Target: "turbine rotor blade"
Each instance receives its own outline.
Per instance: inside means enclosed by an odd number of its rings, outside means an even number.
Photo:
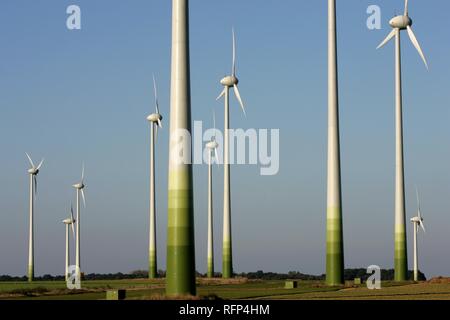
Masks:
[[[233,78],[236,74],[236,40],[235,35],[234,28],[232,28],[233,47],[233,55],[232,72],[232,73]]]
[[[160,119],[158,119],[158,126],[162,129],[163,128],[162,123]]]
[[[405,0],[405,8],[404,15],[407,16],[408,16],[408,12],[409,14],[408,9],[408,0]]]
[[[158,133],[158,125],[153,124],[155,127],[155,143],[157,141]]]
[[[84,189],[81,189],[81,194],[84,206],[86,209],[86,201],[85,196]]]
[[[37,184],[37,179],[36,175],[33,176],[34,188],[34,192],[35,196],[36,196],[37,192],[38,182]],[[36,199],[36,197],[34,199],[35,201]]]
[[[420,219],[421,217],[421,210],[420,201],[419,192],[417,186],[416,187],[416,195],[417,199],[418,211],[418,215]]]
[[[245,106],[244,106],[239,90],[237,85],[234,85],[234,90],[236,97],[238,100],[240,104],[242,110],[244,114],[245,117],[246,115]]]
[[[419,43],[411,27],[412,26],[407,26],[407,31],[411,41],[415,47],[422,59],[427,69],[429,69],[427,61]]]
[[[73,205],[71,202],[71,218],[73,222],[74,218]]]
[[[217,150],[217,148],[215,148],[214,151],[215,161],[217,165],[218,167],[219,165],[219,160]]]
[[[227,88],[225,87],[224,89],[216,99],[216,101],[219,100],[225,95]]]
[[[31,158],[27,152],[26,155],[32,167],[35,168],[35,166]]]
[[[85,168],[84,161],[82,164],[82,171],[81,182],[83,185],[84,180]]]
[[[423,221],[421,221],[420,224],[420,225],[423,230],[425,234],[426,232]]]
[[[393,29],[383,41],[377,48],[378,49],[382,48],[385,45],[396,35],[398,29]]]
[[[73,206],[71,202],[71,227],[74,240],[75,238],[74,222],[75,221],[74,219]]]
[[[153,81],[154,91],[155,105],[156,113],[159,114],[159,104],[157,92],[156,80],[154,74],[153,76]]]
[[[214,134],[213,139],[215,142],[216,138],[216,116],[214,108],[213,110],[213,120]]]
[[[44,158],[43,158],[36,169],[39,170],[40,170],[40,169],[42,166],[44,162]]]
[[[73,238],[75,240],[76,239],[74,227],[74,223],[72,221],[71,226]]]

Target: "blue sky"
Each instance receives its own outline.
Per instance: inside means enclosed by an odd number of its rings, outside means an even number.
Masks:
[[[26,150],[35,159],[46,158],[39,180],[36,220],[36,274],[62,274],[64,269],[64,219],[75,196],[71,185],[79,179],[82,160],[86,162],[88,208],[82,215],[82,267],[85,272],[125,272],[146,268],[148,244],[148,154],[149,128],[145,118],[153,109],[152,72],[158,77],[162,113],[165,117],[165,128],[159,136],[157,155],[158,253],[160,268],[165,269],[165,249],[167,202],[167,157],[170,68],[171,2],[166,0],[135,1],[103,0],[41,1],[3,0],[0,5],[0,185],[0,274],[25,275],[27,262],[28,186]],[[236,103],[232,105],[231,126],[238,128],[280,128],[280,172],[277,176],[261,177],[257,166],[233,166],[232,171],[232,212],[235,270],[239,272],[260,270],[282,272],[293,270],[316,274],[324,273],[325,250],[327,78],[326,51],[326,1],[271,0],[221,1],[191,0],[191,70],[193,119],[211,123],[212,108],[217,109],[219,129],[223,126],[222,103],[214,101],[221,90],[219,81],[231,68],[231,27],[235,26],[238,43],[238,71],[241,93],[247,106],[247,118],[243,117]],[[388,269],[393,266],[394,178],[394,49],[392,43],[378,51],[374,49],[389,32],[388,19],[403,10],[403,0],[340,0],[338,4],[342,166],[346,267],[364,267],[375,264]],[[429,276],[447,274],[450,267],[449,236],[450,148],[450,89],[450,46],[445,14],[450,8],[445,0],[413,1],[409,2],[413,27],[431,66],[428,73],[407,37],[403,36],[404,99],[406,187],[408,220],[416,212],[415,183],[420,187],[424,215],[428,233],[420,238],[421,269]],[[194,166],[195,189],[196,264],[199,271],[206,271],[207,166]],[[222,224],[222,169],[215,168],[215,229],[216,265],[220,268]],[[66,30],[66,7],[71,4],[80,5],[82,12],[82,31]],[[383,30],[368,30],[366,9],[371,3],[382,7]],[[408,225],[410,268],[412,261],[412,226]]]

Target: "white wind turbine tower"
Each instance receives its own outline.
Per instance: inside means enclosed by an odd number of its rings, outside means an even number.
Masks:
[[[404,15],[397,16],[390,20],[390,24],[393,29],[383,42],[377,48],[381,48],[393,38],[395,37],[395,41],[396,81],[395,85],[396,89],[396,175],[395,198],[395,281],[405,281],[407,278],[407,257],[405,201],[404,180],[403,124],[402,95],[401,47],[401,43],[400,38],[402,30],[407,30],[408,35],[414,46],[417,50],[428,70],[428,65],[422,50],[416,37],[411,27],[413,22],[408,14],[408,0],[405,0],[405,8]]]
[[[236,76],[236,44],[234,28],[232,32],[233,42],[233,51],[232,74],[223,78],[220,82],[224,87],[224,89],[217,99],[218,100],[224,96],[225,98],[225,114],[224,137],[224,188],[223,233],[223,271],[222,269],[223,278],[229,278],[233,276],[232,261],[231,212],[230,174],[229,143],[229,94],[230,88],[232,88],[245,116],[245,109],[238,87],[239,80]]]
[[[29,248],[28,271],[28,281],[33,281],[34,275],[34,206],[35,198],[37,191],[37,176],[41,167],[42,167],[44,160],[43,158],[37,167],[35,166],[31,158],[27,152],[26,155],[28,159],[31,166],[31,168],[27,171],[30,176],[30,185],[29,214]]]
[[[157,263],[156,240],[156,210],[155,187],[155,144],[157,136],[158,131],[158,127],[162,128],[162,117],[159,111],[159,104],[155,77],[153,76],[154,93],[155,101],[155,112],[147,117],[147,119],[150,123],[151,127],[150,160],[150,219],[149,242],[149,270],[148,275],[151,280],[157,277]]]
[[[73,185],[73,186],[76,190],[76,271],[77,273],[81,273],[80,264],[80,194],[83,201],[84,207],[85,209],[86,207],[86,203],[84,189],[85,188],[84,179],[85,169],[83,163],[82,167],[82,171],[81,180],[79,183]],[[77,274],[77,277],[80,278],[81,274]]]
[[[73,207],[71,204],[71,216],[63,221],[65,225],[66,232],[65,233],[66,248],[65,253],[65,280],[67,281],[69,276],[68,271],[69,273],[70,257],[70,251],[69,230],[69,226],[71,226],[73,236],[75,240],[75,236],[74,225],[75,221],[73,211]]]
[[[216,163],[219,164],[219,159],[217,155],[217,149],[219,145],[216,140],[216,127],[215,112],[213,116],[214,128],[214,135],[210,141],[206,145],[208,152],[208,201],[208,228],[207,267],[207,278],[214,278],[214,261],[213,226],[213,196],[212,179],[213,181],[212,172],[212,163],[213,153],[216,160]]]
[[[417,187],[416,190],[417,200],[418,208],[418,214],[417,216],[412,218],[411,221],[413,223],[414,233],[414,281],[418,282],[418,273],[419,269],[418,264],[418,241],[417,236],[419,229],[420,226],[425,234],[425,229],[423,221],[424,221],[421,215],[421,210],[419,194]]]

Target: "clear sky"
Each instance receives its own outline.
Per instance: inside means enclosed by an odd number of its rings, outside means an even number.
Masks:
[[[42,157],[47,158],[40,175],[36,214],[36,274],[62,274],[64,269],[64,220],[76,193],[70,186],[79,179],[82,160],[86,162],[87,210],[82,213],[82,269],[89,273],[126,272],[147,267],[148,235],[148,169],[149,127],[145,118],[153,109],[152,72],[158,77],[161,109],[165,119],[157,147],[157,227],[159,268],[165,269],[167,206],[167,177],[171,23],[171,0],[70,0],[1,0],[0,12],[0,274],[25,275],[27,266],[28,197],[27,152],[37,161]],[[218,82],[231,68],[231,27],[235,26],[238,43],[238,72],[241,94],[247,106],[247,118],[243,117],[234,98],[231,113],[232,128],[280,128],[280,174],[262,178],[258,166],[233,166],[232,171],[232,213],[234,252],[234,267],[237,272],[261,270],[279,272],[294,270],[315,274],[324,273],[325,265],[327,94],[327,0],[235,0],[221,1],[191,0],[191,67],[193,119],[211,124],[212,108],[217,110],[219,128],[223,127],[222,102],[214,101],[222,88]],[[394,178],[394,49],[392,42],[380,51],[374,50],[390,30],[387,22],[394,14],[403,12],[403,0],[340,0],[338,4],[342,165],[345,253],[346,267],[366,267],[373,264],[393,268]],[[427,276],[448,274],[450,269],[450,139],[450,46],[446,12],[450,11],[450,2],[442,0],[423,1],[414,0],[409,3],[413,27],[429,61],[430,69],[428,73],[405,33],[402,40],[403,48],[406,194],[408,219],[416,213],[415,185],[419,185],[427,233],[420,236],[420,264]],[[196,264],[199,271],[206,272],[207,166],[194,166],[195,203]],[[217,269],[221,268],[222,204],[222,168],[215,167],[215,249]],[[69,31],[66,27],[66,7],[71,4],[80,5],[82,12],[82,31]],[[368,30],[366,9],[371,3],[382,7],[382,30]],[[412,226],[408,221],[409,263],[412,269]]]

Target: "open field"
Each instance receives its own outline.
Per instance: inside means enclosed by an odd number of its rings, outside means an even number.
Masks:
[[[317,281],[300,281],[297,289],[284,289],[284,281],[248,281],[244,279],[229,281],[200,279],[198,285],[198,293],[199,299],[241,299],[326,300],[330,299],[343,300],[384,300],[399,299],[403,300],[428,299],[439,299],[450,300],[450,282],[446,281],[396,284],[384,281],[382,290],[369,290],[364,286],[328,287]],[[153,300],[165,299],[164,294],[164,280],[151,281],[142,279],[142,280],[88,281],[82,282],[83,290],[79,292],[65,290],[65,282],[36,282],[31,284],[24,282],[0,282],[0,299],[64,300],[95,300],[104,299],[106,290],[113,289],[127,289],[127,299],[134,300],[148,299]]]

